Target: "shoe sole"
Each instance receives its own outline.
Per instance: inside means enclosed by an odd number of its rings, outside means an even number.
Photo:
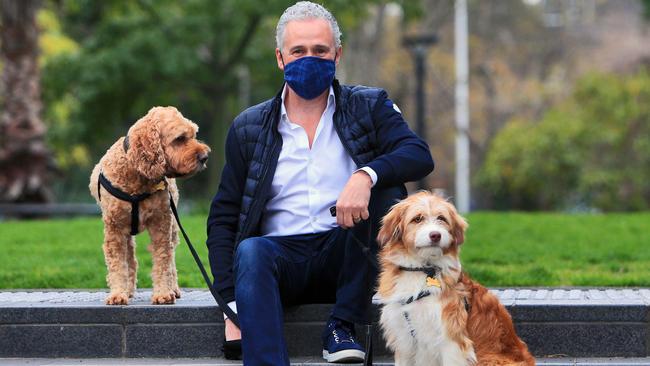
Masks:
[[[343,350],[330,354],[327,350],[323,350],[323,357],[326,361],[331,363],[340,362],[363,362],[365,356],[365,352],[358,350],[351,349],[349,350]]]

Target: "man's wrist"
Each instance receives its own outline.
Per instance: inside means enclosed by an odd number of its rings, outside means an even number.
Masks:
[[[354,173],[363,172],[369,179],[370,177],[370,186],[372,189],[377,182],[377,175],[375,171],[371,168],[367,166],[366,166],[356,170]]]
[[[372,180],[370,176],[367,172],[360,170],[354,173],[354,174],[358,176],[362,176],[365,178],[361,178],[367,183],[368,188],[372,188]]]

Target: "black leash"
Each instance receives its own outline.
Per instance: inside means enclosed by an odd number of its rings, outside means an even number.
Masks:
[[[373,360],[372,356],[373,348],[372,344],[373,326],[373,311],[372,296],[370,302],[370,319],[369,324],[366,324],[366,334],[365,338],[366,348],[363,365],[366,366],[373,366]],[[372,266],[379,272],[380,270],[377,258],[372,253],[370,245],[366,245],[355,236],[351,228],[349,234],[350,236],[360,248],[363,254]],[[368,240],[371,241],[372,231],[372,226],[370,221],[367,222],[368,230]],[[336,207],[333,206],[329,209],[331,216],[336,217]]]
[[[372,295],[370,301],[370,320],[368,324],[366,324],[366,346],[367,344],[363,365],[366,366],[373,366],[373,355],[372,357],[373,349],[372,341],[373,329],[373,324],[374,314],[372,300]],[[358,245],[364,255],[371,264],[379,273],[379,266],[375,255],[373,256],[370,245],[365,245],[356,237],[351,230],[349,234]],[[368,240],[371,241],[372,229],[371,222],[367,221],[368,231]]]
[[[227,303],[212,286],[210,279],[204,267],[198,254],[194,248],[179,219],[177,209],[170,192],[170,206],[176,221],[183,236],[201,272],[206,284],[222,312],[239,328],[240,326],[239,320],[236,313],[229,307]]]

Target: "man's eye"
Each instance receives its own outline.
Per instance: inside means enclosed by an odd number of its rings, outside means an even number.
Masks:
[[[416,216],[412,221],[412,222],[416,223],[419,223],[423,221],[424,217],[421,215]]]
[[[447,219],[443,216],[441,215],[437,217],[437,220],[447,223],[448,223]]]

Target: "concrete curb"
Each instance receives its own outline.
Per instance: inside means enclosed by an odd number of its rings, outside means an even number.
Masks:
[[[43,357],[112,358],[221,357],[220,345],[223,338],[223,323],[221,314],[208,291],[186,289],[176,305],[149,305],[150,290],[140,290],[129,306],[104,306],[103,301],[107,293],[103,291],[0,291],[0,357]],[[646,357],[650,355],[650,289],[492,289],[511,312],[518,332],[536,356],[558,355],[566,357]],[[290,308],[285,311],[285,332],[291,357],[306,357],[320,354],[320,334],[332,305],[316,304]],[[376,356],[389,356],[376,330]]]

